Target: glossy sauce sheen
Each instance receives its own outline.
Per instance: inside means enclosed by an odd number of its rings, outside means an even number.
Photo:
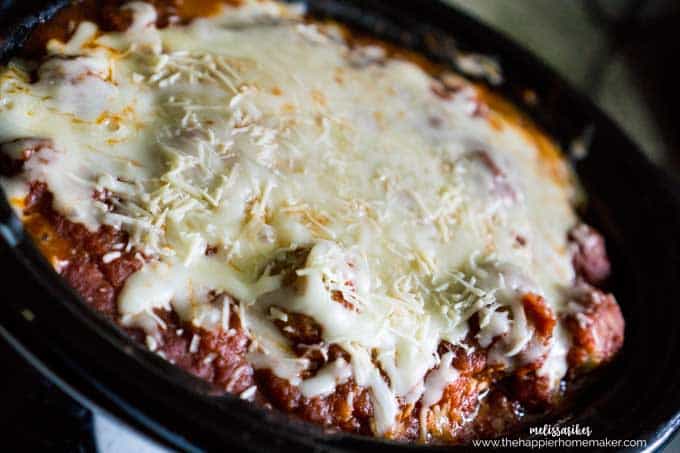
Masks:
[[[610,360],[622,345],[623,320],[615,298],[595,288],[610,271],[602,239],[595,231],[579,223],[570,204],[576,195],[572,176],[554,144],[513,107],[489,91],[424,62],[420,57],[367,39],[352,39],[348,30],[303,19],[297,9],[269,2],[161,2],[149,4],[88,1],[64,12],[35,34],[23,55],[40,63],[14,62],[0,74],[0,162],[3,183],[30,232],[61,275],[93,306],[157,354],[226,391],[333,429],[407,440],[459,443],[510,432],[522,425],[524,410],[538,414],[560,405],[562,382]]]

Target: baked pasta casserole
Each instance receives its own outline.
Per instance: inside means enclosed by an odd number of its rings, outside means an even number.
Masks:
[[[206,1],[131,3],[87,1],[68,8],[36,31],[22,53],[0,68],[0,167],[2,187],[40,249],[84,301],[153,352],[227,393],[334,430],[407,441],[457,444],[518,431],[527,421],[560,408],[574,379],[612,359],[623,343],[624,321],[614,296],[598,288],[610,271],[603,238],[576,216],[577,183],[556,145],[521,114],[488,89],[394,46],[359,36],[339,24],[307,17],[301,5],[255,0],[222,3]]]

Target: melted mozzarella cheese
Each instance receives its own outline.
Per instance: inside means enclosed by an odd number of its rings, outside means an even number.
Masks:
[[[300,387],[302,394],[306,397],[311,397],[330,394],[335,390],[337,384],[341,384],[347,381],[351,375],[351,370],[347,363],[344,359],[341,358],[323,367],[315,376],[304,381]]]
[[[442,357],[438,368],[431,372],[428,376],[425,382],[425,391],[422,400],[422,408],[428,408],[436,403],[442,398],[445,388],[459,376],[458,372],[452,365],[453,353],[447,352]]]
[[[156,29],[154,8],[142,3],[129,4],[135,18],[128,32],[98,34],[93,24],[82,23],[69,43],[50,42],[50,57],[39,67],[37,83],[29,83],[28,66],[18,60],[0,72],[0,142],[34,137],[53,141],[50,149],[29,160],[22,176],[1,182],[14,195],[28,192],[28,181],[44,180],[54,195],[54,207],[65,216],[94,230],[104,223],[129,232],[131,245],[142,251],[150,260],[128,280],[118,300],[123,322],[152,331],[158,327],[152,310],[173,307],[183,319],[215,328],[228,327],[230,311],[207,307],[207,293],[224,292],[239,301],[239,314],[253,341],[248,358],[255,368],[267,368],[301,388],[305,396],[324,395],[350,377],[372,391],[376,433],[386,433],[394,425],[401,401],[435,404],[456,374],[449,355],[436,356],[441,340],[460,345],[468,333],[468,319],[480,314],[479,344],[486,347],[499,335],[506,339],[494,346],[495,359],[508,364],[533,337],[519,298],[527,290],[542,295],[555,313],[563,309],[562,289],[574,278],[565,240],[575,219],[569,200],[571,188],[558,179],[545,160],[535,141],[496,114],[493,121],[470,112],[477,92],[471,85],[444,99],[435,94],[430,76],[409,61],[376,58],[357,65],[355,52],[327,28],[301,22],[298,10],[270,2],[248,2],[240,8],[225,7],[221,15],[161,30]],[[287,339],[272,324],[271,306],[311,316],[323,327],[323,342],[338,344],[351,354],[351,364],[337,360],[304,382],[299,376],[309,363],[294,356]],[[301,246],[312,250],[297,275],[302,284],[290,289],[267,270],[275,256]],[[558,380],[565,373],[565,335],[560,334],[542,372]],[[92,194],[109,194],[106,204]],[[350,307],[336,301],[337,291]]]

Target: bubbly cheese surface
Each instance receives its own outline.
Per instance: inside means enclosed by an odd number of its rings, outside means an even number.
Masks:
[[[105,223],[130,233],[129,245],[143,253],[145,265],[128,279],[118,301],[123,324],[145,328],[150,336],[160,327],[152,310],[172,307],[183,319],[208,329],[229,328],[229,310],[208,301],[210,293],[223,292],[238,302],[239,315],[252,340],[248,361],[298,385],[306,397],[327,394],[349,378],[370,389],[375,412],[374,431],[379,434],[390,432],[402,404],[421,400],[426,408],[438,401],[446,384],[458,376],[449,355],[437,356],[441,341],[466,346],[470,318],[477,314],[481,328],[475,339],[482,348],[493,344],[492,359],[511,367],[529,346],[535,333],[524,312],[520,297],[528,292],[543,296],[555,314],[563,311],[563,291],[574,279],[566,234],[576,221],[570,202],[571,190],[562,163],[544,154],[535,140],[493,110],[479,115],[479,92],[472,84],[439,94],[430,75],[409,61],[385,57],[380,47],[350,47],[335,28],[301,21],[300,9],[267,2],[248,2],[237,8],[226,6],[219,15],[159,30],[154,26],[156,13],[149,4],[131,3],[135,21],[125,33],[99,33],[93,24],[82,23],[69,43],[50,42],[48,58],[36,69],[17,60],[0,72],[0,143],[29,138],[49,139],[53,144],[28,160],[21,177],[1,180],[11,196],[26,196],[29,181],[45,181],[54,196],[54,209],[94,231]],[[321,325],[324,344],[339,344],[352,358],[329,363],[312,378],[299,378],[308,363],[297,357],[273,321],[293,312],[311,316]],[[288,286],[271,270],[274,259],[301,247],[310,251],[296,275],[303,285]],[[543,373],[557,383],[565,373],[566,335],[556,334]],[[28,74],[35,69],[38,81],[32,83]]]

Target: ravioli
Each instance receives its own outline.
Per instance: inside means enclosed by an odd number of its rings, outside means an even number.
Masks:
[[[515,429],[522,423],[517,404],[538,412],[559,406],[562,382],[612,358],[623,342],[623,318],[613,297],[595,288],[610,270],[601,236],[580,222],[574,211],[575,179],[555,146],[533,127],[494,107],[488,91],[446,70],[434,75],[381,45],[353,42],[343,27],[306,18],[302,8],[270,1],[248,1],[224,6],[214,15],[158,28],[158,12],[152,4],[134,2],[120,7],[120,15],[131,19],[120,31],[101,31],[94,22],[81,21],[68,41],[51,40],[41,59],[15,59],[0,71],[0,141],[2,148],[2,186],[33,233],[38,218],[50,232],[43,247],[57,269],[93,305],[153,351],[242,398],[268,404],[330,428],[398,439],[458,443]]]

